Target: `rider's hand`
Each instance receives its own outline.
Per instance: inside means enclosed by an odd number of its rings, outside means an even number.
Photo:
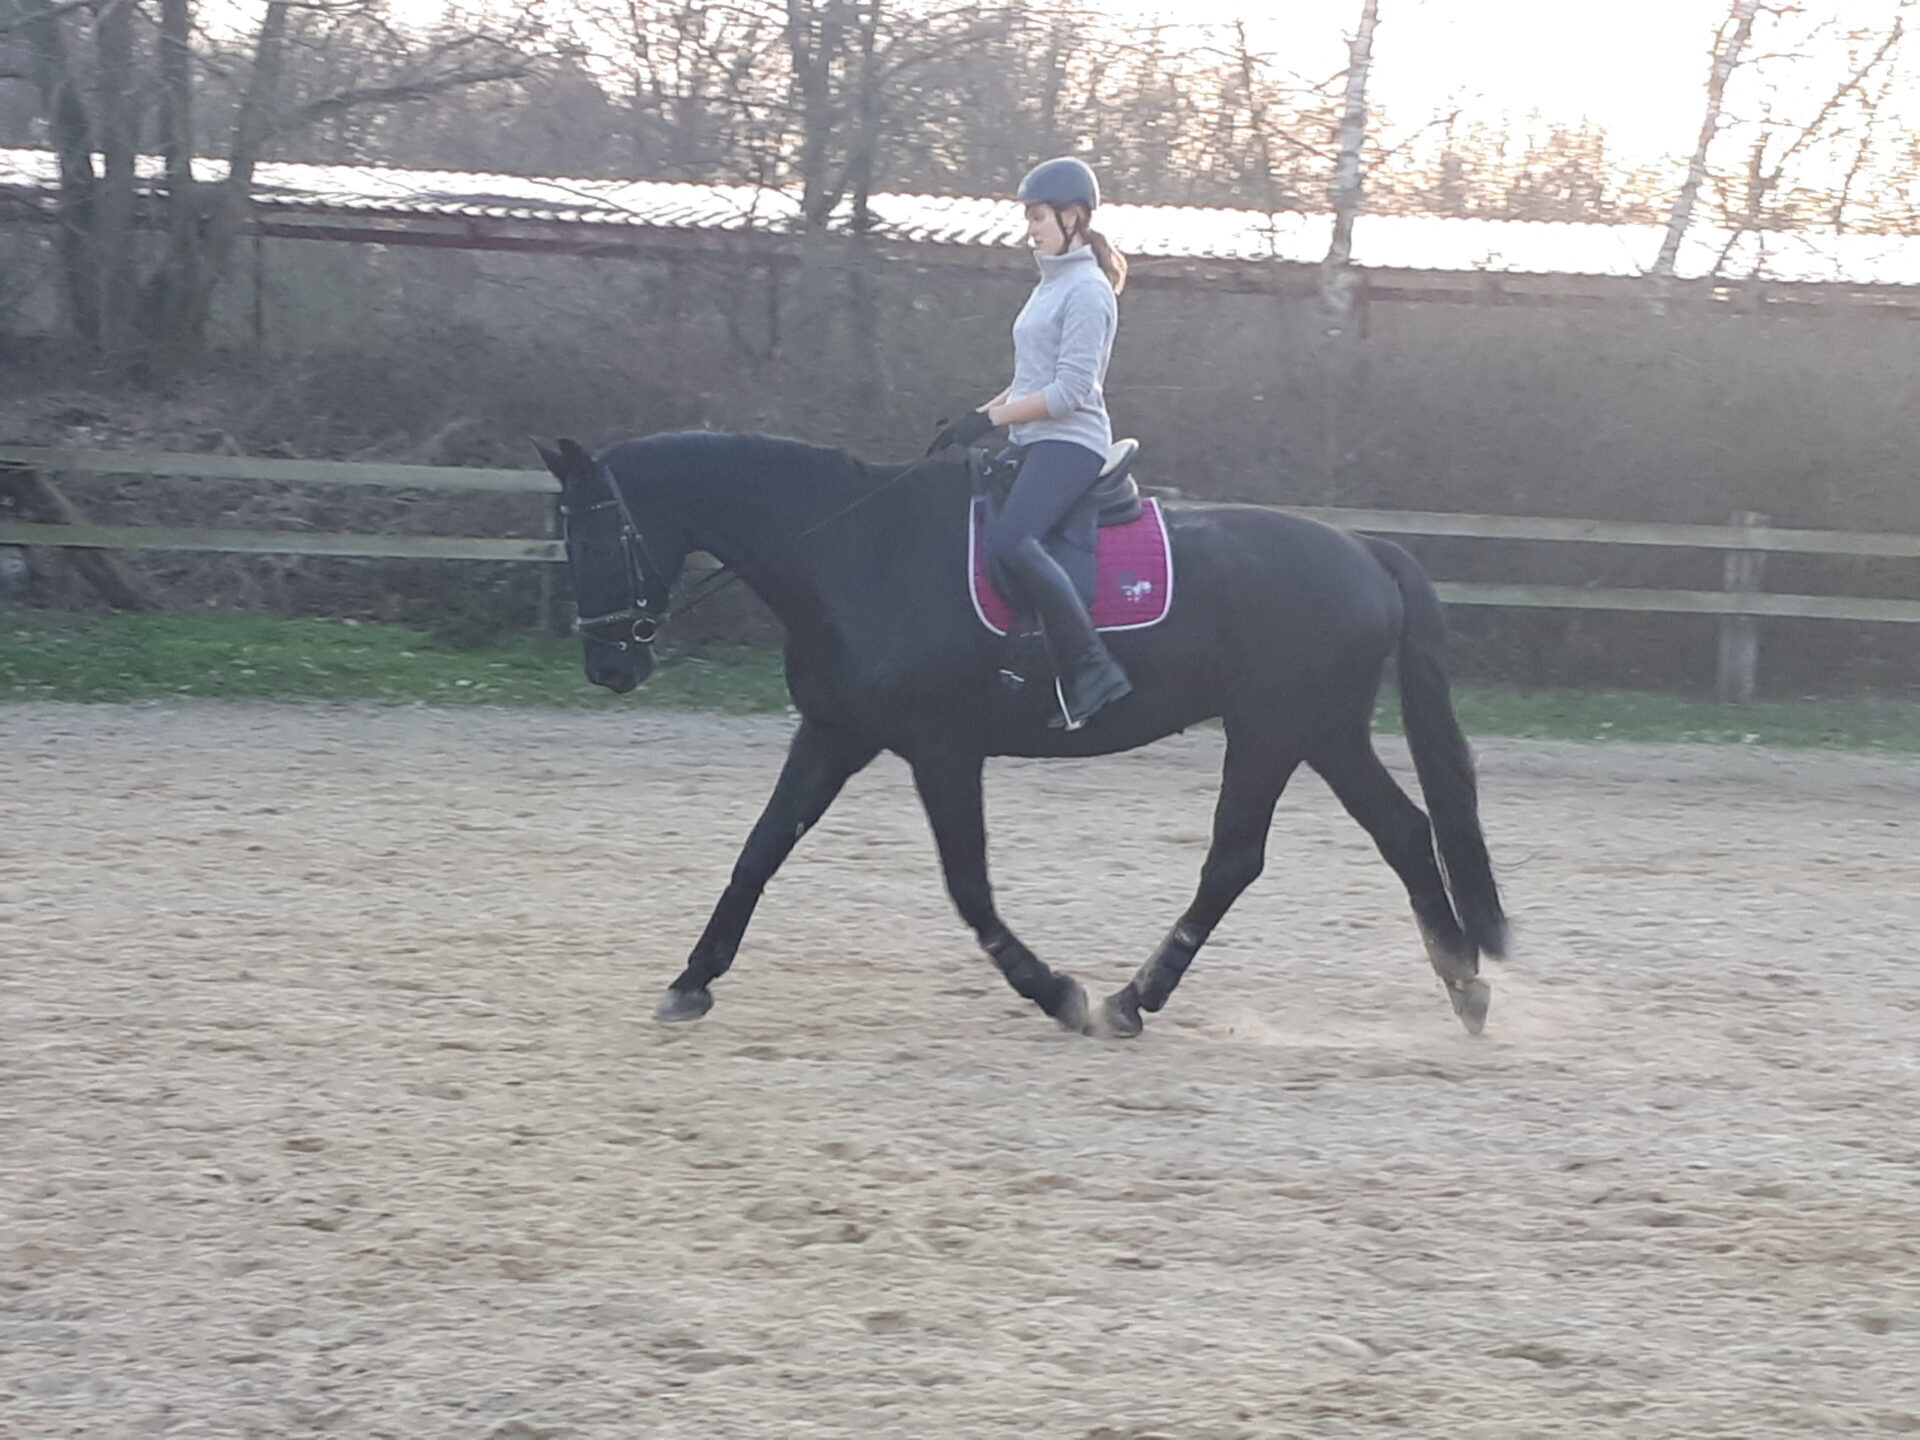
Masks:
[[[949,446],[968,447],[996,428],[985,410],[974,409],[966,412],[959,421],[943,424],[928,447],[927,454],[930,456]]]

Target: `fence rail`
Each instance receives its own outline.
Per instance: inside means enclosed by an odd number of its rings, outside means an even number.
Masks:
[[[389,535],[382,536],[297,532],[215,530],[145,526],[66,525],[24,522],[0,522],[0,544],[122,550],[158,550],[295,555],[354,558],[445,559],[519,562],[564,560],[563,546],[555,540]]]
[[[1464,605],[1717,615],[1735,636],[1764,616],[1920,624],[1920,600],[1765,593],[1759,589],[1762,557],[1778,553],[1823,554],[1857,558],[1920,559],[1920,535],[1773,528],[1745,513],[1723,526],[1313,507],[1270,507],[1363,532],[1496,540],[1703,549],[1728,552],[1727,587],[1719,591],[1587,587],[1475,582],[1440,582],[1437,587],[1446,602]],[[8,471],[135,475],[412,489],[553,494],[558,484],[544,471],[322,461],[171,453],[131,453],[0,446],[0,478]],[[111,550],[155,549],[344,557],[556,562],[565,557],[553,539],[358,535],[0,521],[0,545],[56,546]],[[1752,641],[1742,646],[1723,645],[1722,693],[1733,699],[1752,696]]]
[[[205,454],[119,452],[0,446],[0,467],[56,473],[80,473],[404,488],[549,493],[558,493],[559,485],[545,470],[495,469],[361,462],[342,462]]]

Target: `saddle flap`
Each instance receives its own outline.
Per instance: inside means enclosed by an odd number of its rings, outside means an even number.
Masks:
[[[1126,524],[1138,519],[1142,512],[1142,497],[1137,483],[1131,474],[1122,472],[1114,476],[1098,479],[1083,503],[1094,506],[1097,526],[1102,527]]]
[[[1063,553],[1048,548],[1075,579],[1097,629],[1140,629],[1157,623],[1166,616],[1172,601],[1174,580],[1171,545],[1164,516],[1156,501],[1137,502],[1141,511],[1134,523],[1085,532],[1089,540],[1098,535],[1095,551],[1062,546]],[[985,627],[999,635],[1014,628],[1016,616],[990,580],[984,556],[983,533],[986,520],[985,502],[976,502],[969,532],[968,560],[974,608]],[[1080,569],[1088,571],[1089,584],[1081,583]]]

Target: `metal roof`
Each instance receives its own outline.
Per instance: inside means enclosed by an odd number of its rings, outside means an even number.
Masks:
[[[257,167],[254,196],[262,210],[289,216],[355,216],[401,220],[447,219],[643,231],[772,236],[796,234],[802,225],[799,196],[781,188],[684,182],[517,176],[370,166],[272,162]],[[1524,276],[1632,277],[1645,274],[1659,250],[1663,231],[1658,226],[1363,214],[1355,224],[1354,262],[1370,270]],[[1146,260],[1317,264],[1327,252],[1332,223],[1329,214],[1220,208],[1110,204],[1101,208],[1101,228],[1131,257]],[[1920,286],[1920,237],[1850,233],[1764,232],[1736,237],[1721,276],[1851,286]],[[886,194],[870,198],[877,237],[936,246],[1017,247],[1024,239],[1021,212],[1007,199]],[[0,148],[0,194],[44,207],[57,188],[56,160],[51,150]],[[1695,225],[1682,245],[1677,272],[1682,279],[1709,277],[1730,235],[1724,230]],[[216,182],[226,173],[224,162],[198,159],[195,177]],[[158,183],[162,173],[157,157],[142,157],[142,180]],[[843,205],[834,228],[847,227],[850,207]]]

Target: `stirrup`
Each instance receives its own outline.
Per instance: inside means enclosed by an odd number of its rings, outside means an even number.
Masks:
[[[1049,728],[1063,729],[1070,733],[1081,730],[1109,706],[1131,693],[1133,688],[1123,669],[1110,656],[1102,669],[1100,690],[1090,705],[1076,718],[1067,698],[1065,682],[1056,671],[1054,679],[1054,691],[1060,712],[1048,720]]]

